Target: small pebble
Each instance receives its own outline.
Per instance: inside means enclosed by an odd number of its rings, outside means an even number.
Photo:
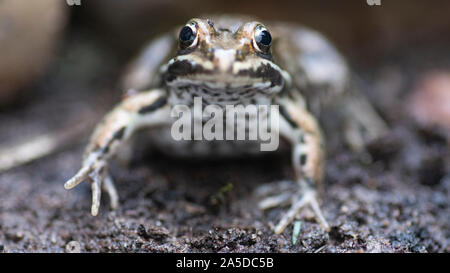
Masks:
[[[81,253],[81,246],[79,242],[77,241],[70,241],[70,242],[66,244],[66,248],[65,248],[67,253]]]

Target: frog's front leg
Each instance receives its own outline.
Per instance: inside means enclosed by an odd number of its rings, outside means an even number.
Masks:
[[[319,221],[325,229],[329,228],[319,206],[317,192],[322,181],[324,161],[323,140],[321,131],[314,117],[300,104],[290,99],[280,100],[280,135],[288,140],[292,146],[292,162],[295,172],[299,188],[298,192],[288,199],[286,193],[276,197],[270,197],[264,200],[260,204],[260,208],[265,209],[287,203],[291,203],[291,207],[288,212],[284,215],[274,229],[275,233],[279,234],[293,221],[297,213],[306,205],[310,205]]]
[[[109,194],[112,208],[117,207],[118,201],[118,194],[109,175],[107,170],[108,164],[108,160],[115,155],[120,146],[139,128],[156,126],[166,124],[170,122],[170,110],[164,90],[154,89],[154,90],[143,92],[127,98],[107,115],[97,127],[92,136],[84,156],[82,167],[74,177],[67,181],[64,185],[66,189],[71,189],[85,180],[90,180],[92,188],[92,203],[91,212],[93,216],[97,215],[100,203],[101,191],[102,188]]]

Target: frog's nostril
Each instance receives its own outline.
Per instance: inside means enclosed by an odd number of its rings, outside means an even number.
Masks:
[[[214,62],[217,67],[222,71],[226,71],[230,70],[235,60],[236,52],[236,50],[232,49],[216,49],[214,53]]]

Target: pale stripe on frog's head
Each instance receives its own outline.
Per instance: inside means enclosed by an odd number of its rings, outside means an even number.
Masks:
[[[273,62],[271,52],[271,35],[264,25],[258,22],[243,22],[238,24],[219,21],[215,22],[210,20],[192,19],[179,31],[179,49],[177,55],[168,62],[163,68],[164,78],[167,85],[174,88],[184,87],[209,86],[217,91],[224,90],[255,89],[255,94],[261,92],[267,95],[274,94],[282,90],[285,84],[290,81],[290,75]]]

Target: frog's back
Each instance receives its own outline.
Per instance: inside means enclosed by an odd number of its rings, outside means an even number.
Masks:
[[[293,84],[296,90],[300,92],[306,101],[310,110],[316,115],[322,113],[323,109],[327,107],[341,97],[349,87],[350,81],[350,72],[347,64],[345,60],[334,46],[323,35],[318,32],[298,24],[277,22],[267,24],[273,33],[274,39],[273,55],[276,62],[292,76]]]

